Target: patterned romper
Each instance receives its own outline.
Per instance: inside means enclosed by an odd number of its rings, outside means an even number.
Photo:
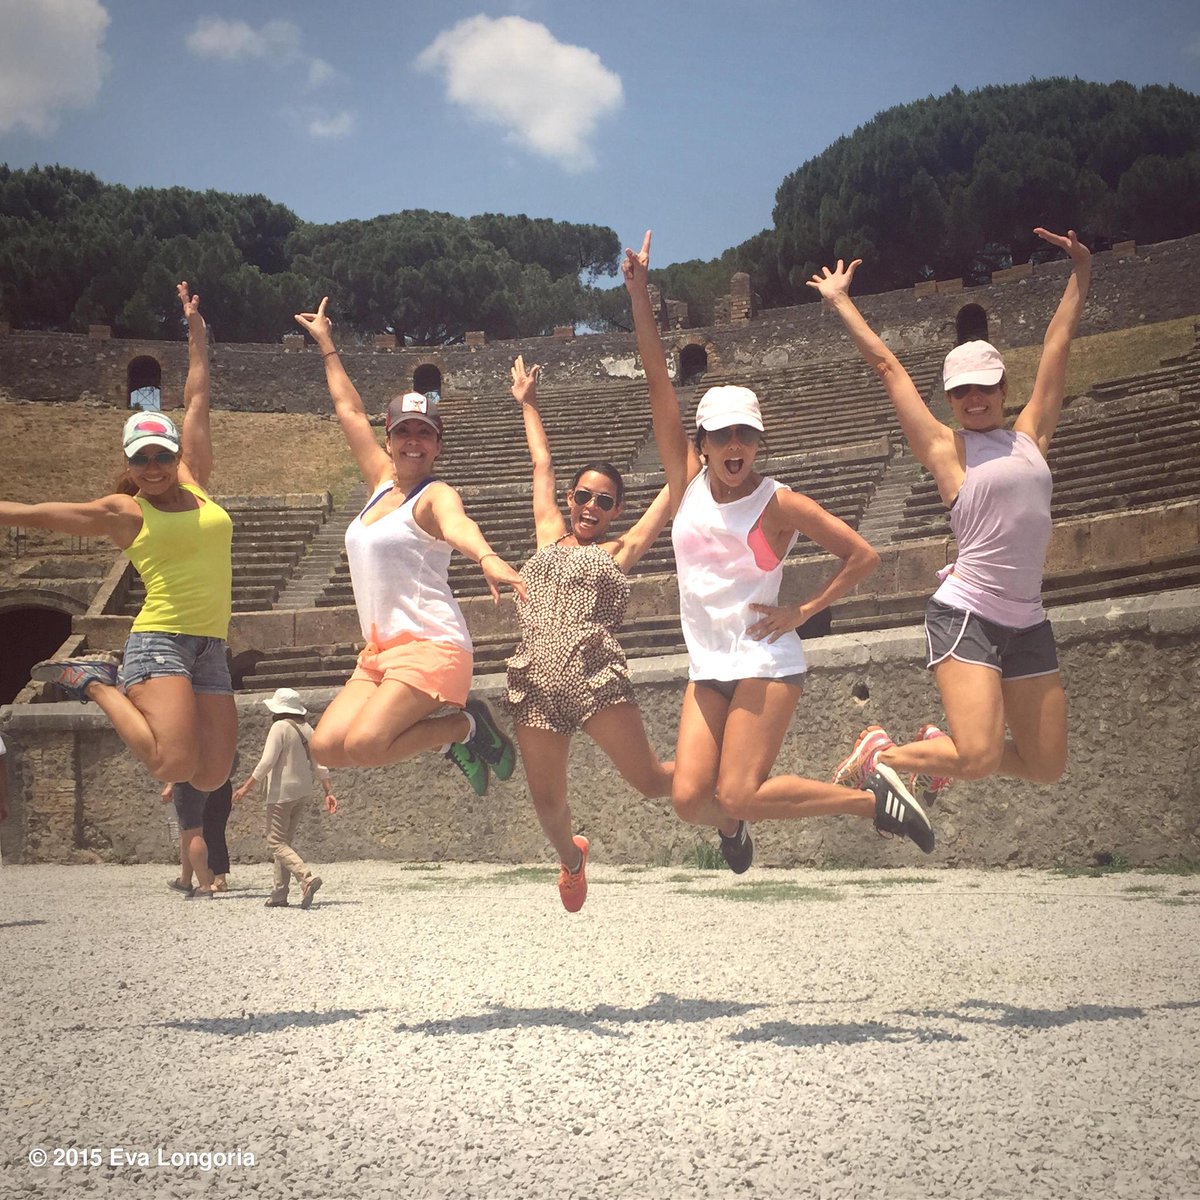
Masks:
[[[608,552],[599,546],[565,547],[556,542],[540,548],[520,570],[528,590],[528,602],[518,606],[523,639],[508,663],[508,699],[516,724],[569,735],[604,708],[634,700],[625,655],[614,633],[623,620],[630,593],[629,582]]]

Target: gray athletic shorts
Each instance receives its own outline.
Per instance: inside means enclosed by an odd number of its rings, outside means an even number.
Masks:
[[[180,782],[173,785],[173,801],[180,829],[202,828],[204,811],[208,793],[194,788],[191,784]]]
[[[736,689],[741,680],[734,680],[698,679],[692,681],[697,686],[702,686],[716,691],[728,701],[732,701]],[[804,673],[800,673],[781,677],[770,680],[787,684],[791,686],[802,687],[805,677]]]
[[[926,608],[925,625],[928,653],[927,667],[931,668],[948,657],[998,670],[1004,679],[1029,678],[1056,673],[1059,667],[1051,624],[1048,619],[1034,626],[1023,629],[1013,629],[984,619],[971,612],[931,599]]]

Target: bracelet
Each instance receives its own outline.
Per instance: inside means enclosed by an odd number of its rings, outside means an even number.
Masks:
[[[496,551],[490,551],[483,554],[478,561],[478,564],[481,565],[484,559],[490,556],[499,558],[501,557]]]
[[[328,352],[322,353],[322,359],[327,358],[333,355],[338,355],[339,351],[335,348]]]

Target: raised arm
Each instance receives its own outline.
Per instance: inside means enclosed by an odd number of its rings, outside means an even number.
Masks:
[[[862,260],[856,258],[847,267],[839,258],[835,270],[825,267],[806,283],[820,293],[825,304],[837,313],[862,356],[880,378],[895,409],[904,435],[914,456],[938,479],[940,469],[952,473],[958,466],[957,452],[952,429],[939,421],[932,415],[908,373],[891,350],[870,327],[850,298],[849,291],[852,278]],[[956,491],[961,480],[956,480],[952,489]]]
[[[512,369],[512,394],[521,406],[527,443],[533,467],[532,495],[536,542],[538,549],[559,539],[566,533],[566,524],[559,506],[556,491],[556,477],[549,445],[539,411],[535,384],[541,369],[537,364],[526,370],[522,355],[518,356]]]
[[[79,537],[106,537],[121,549],[126,549],[133,542],[141,528],[143,518],[136,502],[131,496],[117,493],[83,503],[50,502],[35,504],[0,502],[0,525],[43,529]]]
[[[200,312],[200,296],[190,294],[187,281],[181,281],[176,287],[188,328],[188,371],[184,388],[184,414],[181,433],[181,469],[185,474],[185,482],[192,482],[206,489],[213,465],[210,410],[211,392],[207,326]]]
[[[295,320],[314,340],[322,354],[327,384],[339,423],[364,480],[371,490],[393,477],[392,460],[380,444],[371,425],[360,395],[347,374],[332,340],[332,322],[325,313],[329,297],[323,297],[316,312],[295,314]]]
[[[656,442],[670,492],[671,515],[677,509],[687,485],[700,469],[700,459],[684,429],[675,390],[670,378],[660,336],[651,306],[648,290],[648,272],[651,232],[647,230],[641,251],[635,254],[631,249],[626,249],[621,271],[630,297],[638,348],[647,380]]]
[[[458,491],[443,482],[435,482],[423,490],[416,502],[414,517],[425,531],[446,542],[461,553],[478,562],[494,601],[499,601],[500,585],[511,586],[524,601],[527,597],[525,585],[518,572],[492,549],[476,523],[465,512]]]
[[[1034,232],[1045,241],[1066,251],[1074,265],[1063,296],[1045,334],[1042,354],[1031,397],[1014,424],[1014,430],[1026,433],[1037,442],[1044,456],[1047,452],[1059,419],[1064,396],[1067,364],[1070,346],[1078,327],[1090,284],[1091,255],[1072,229],[1063,237],[1038,226]]]
[[[671,495],[669,485],[664,485],[639,519],[619,540],[619,546],[612,558],[622,572],[629,573],[652,546],[671,517]]]

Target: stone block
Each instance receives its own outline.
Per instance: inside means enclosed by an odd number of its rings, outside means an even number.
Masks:
[[[397,339],[395,333],[383,333],[375,335],[374,342],[374,348],[378,351],[394,351],[397,347]]]
[[[484,331],[466,331],[464,335],[465,344],[468,350],[478,350],[483,349],[486,345],[486,336]]]
[[[11,326],[9,321],[0,321],[0,336],[11,334]]]
[[[295,610],[293,614],[295,644],[304,646],[343,643],[361,643],[362,639],[356,611],[352,606]]]
[[[99,324],[91,324],[88,328],[88,336],[90,340],[97,341],[103,341],[110,340],[112,336],[111,326]]]
[[[1093,518],[1089,538],[1089,565],[1095,567],[1143,561],[1142,539],[1144,525],[1157,519],[1158,513],[1147,512],[1130,514],[1107,514]]]
[[[1128,240],[1112,244],[1111,251],[1114,255],[1123,256],[1129,256],[1136,255],[1137,251],[1136,241]]]
[[[288,352],[301,350],[305,349],[306,342],[304,334],[297,332],[289,332],[281,336],[281,344],[284,350]],[[316,349],[315,343],[312,349]]]
[[[1046,575],[1070,573],[1084,569],[1089,561],[1089,521],[1077,521],[1066,523],[1060,523],[1054,526],[1045,564]]]
[[[896,568],[895,591],[899,593],[926,591],[932,592],[937,585],[936,574],[948,561],[948,542],[944,537],[927,541],[910,543],[899,548],[901,552],[898,558]]]
[[[1141,548],[1145,559],[1152,560],[1182,553],[1194,549],[1200,542],[1200,504],[1193,502],[1167,507],[1159,510],[1152,515],[1151,519],[1141,522]]]
[[[963,292],[963,282],[962,277],[948,280],[940,280],[936,282],[936,291],[938,295],[957,294]]]
[[[922,298],[932,296],[937,293],[937,281],[933,280],[928,280],[917,283],[913,286],[913,296],[916,298]]]
[[[574,325],[554,326],[553,336],[556,340],[563,341],[569,341],[574,340],[576,333]]]
[[[1026,278],[1033,274],[1033,263],[1023,263],[1003,270],[992,272],[991,283],[1009,282]]]
[[[233,654],[239,654],[247,650],[262,650],[295,644],[295,613],[291,611],[272,611],[268,612],[234,613],[230,623],[228,645]]]

